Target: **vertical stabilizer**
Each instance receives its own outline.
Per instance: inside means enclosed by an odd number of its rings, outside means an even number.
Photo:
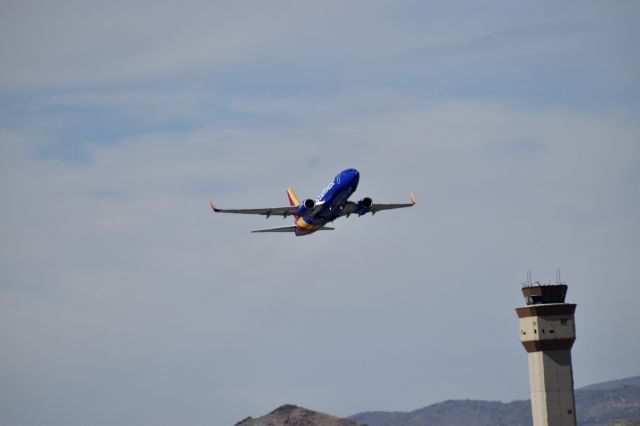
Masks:
[[[287,191],[289,200],[291,206],[298,206],[301,204],[300,203],[292,188],[290,186]]]
[[[300,202],[296,195],[291,187],[289,187],[287,191],[289,201],[291,206],[296,207],[300,205]],[[299,221],[299,216],[295,215],[293,217],[294,221],[297,225],[298,219]]]

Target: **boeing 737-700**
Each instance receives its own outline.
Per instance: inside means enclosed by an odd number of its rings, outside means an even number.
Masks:
[[[307,199],[301,203],[291,188],[287,188],[290,207],[262,208],[254,209],[219,209],[211,199],[210,203],[212,208],[217,213],[254,214],[268,217],[275,215],[286,217],[292,216],[296,225],[257,230],[251,232],[294,232],[296,236],[307,235],[320,230],[334,230],[327,224],[342,216],[348,217],[352,214],[363,215],[367,213],[374,214],[379,211],[413,206],[416,202],[415,195],[410,194],[411,203],[391,204],[375,204],[370,197],[365,197],[357,202],[349,201],[350,196],[355,192],[359,182],[359,172],[354,169],[346,169],[338,174],[320,194],[315,200]]]

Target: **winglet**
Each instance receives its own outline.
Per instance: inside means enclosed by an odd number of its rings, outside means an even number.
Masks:
[[[411,192],[410,194],[410,198],[412,202],[412,204],[416,204],[416,199],[415,194]]]
[[[210,204],[212,209],[214,212],[218,212],[220,211],[215,205],[213,201],[214,200],[210,200]]]

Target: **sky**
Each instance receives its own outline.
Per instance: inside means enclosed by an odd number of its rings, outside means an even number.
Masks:
[[[576,304],[577,340],[573,349],[575,386],[638,375],[640,213],[640,5],[637,1],[444,2],[422,1],[201,1],[25,2],[1,0],[0,15],[0,423],[8,425],[230,425],[288,402],[341,416],[369,410],[410,410],[455,397],[506,401],[528,398],[528,372],[514,308],[524,304],[520,289],[528,269],[537,281],[554,280],[558,267],[569,286],[567,300]],[[212,214],[208,204],[211,197],[222,208],[287,206],[286,187],[293,186],[300,198],[314,198],[338,171],[354,167],[362,173],[355,200],[368,195],[376,202],[407,202],[409,190],[417,195],[416,207],[335,221],[336,230],[299,238],[286,234],[250,234],[250,230],[290,224],[290,219]]]

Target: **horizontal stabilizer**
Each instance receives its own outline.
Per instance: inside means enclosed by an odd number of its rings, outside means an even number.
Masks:
[[[296,226],[286,226],[284,227],[280,227],[265,229],[255,230],[250,232],[256,233],[267,232],[295,232],[296,228]]]
[[[283,227],[279,227],[266,229],[263,229],[251,231],[253,233],[275,232],[295,232],[296,230],[296,226],[287,226]],[[324,227],[317,229],[318,230],[333,230],[336,228],[328,227]]]

